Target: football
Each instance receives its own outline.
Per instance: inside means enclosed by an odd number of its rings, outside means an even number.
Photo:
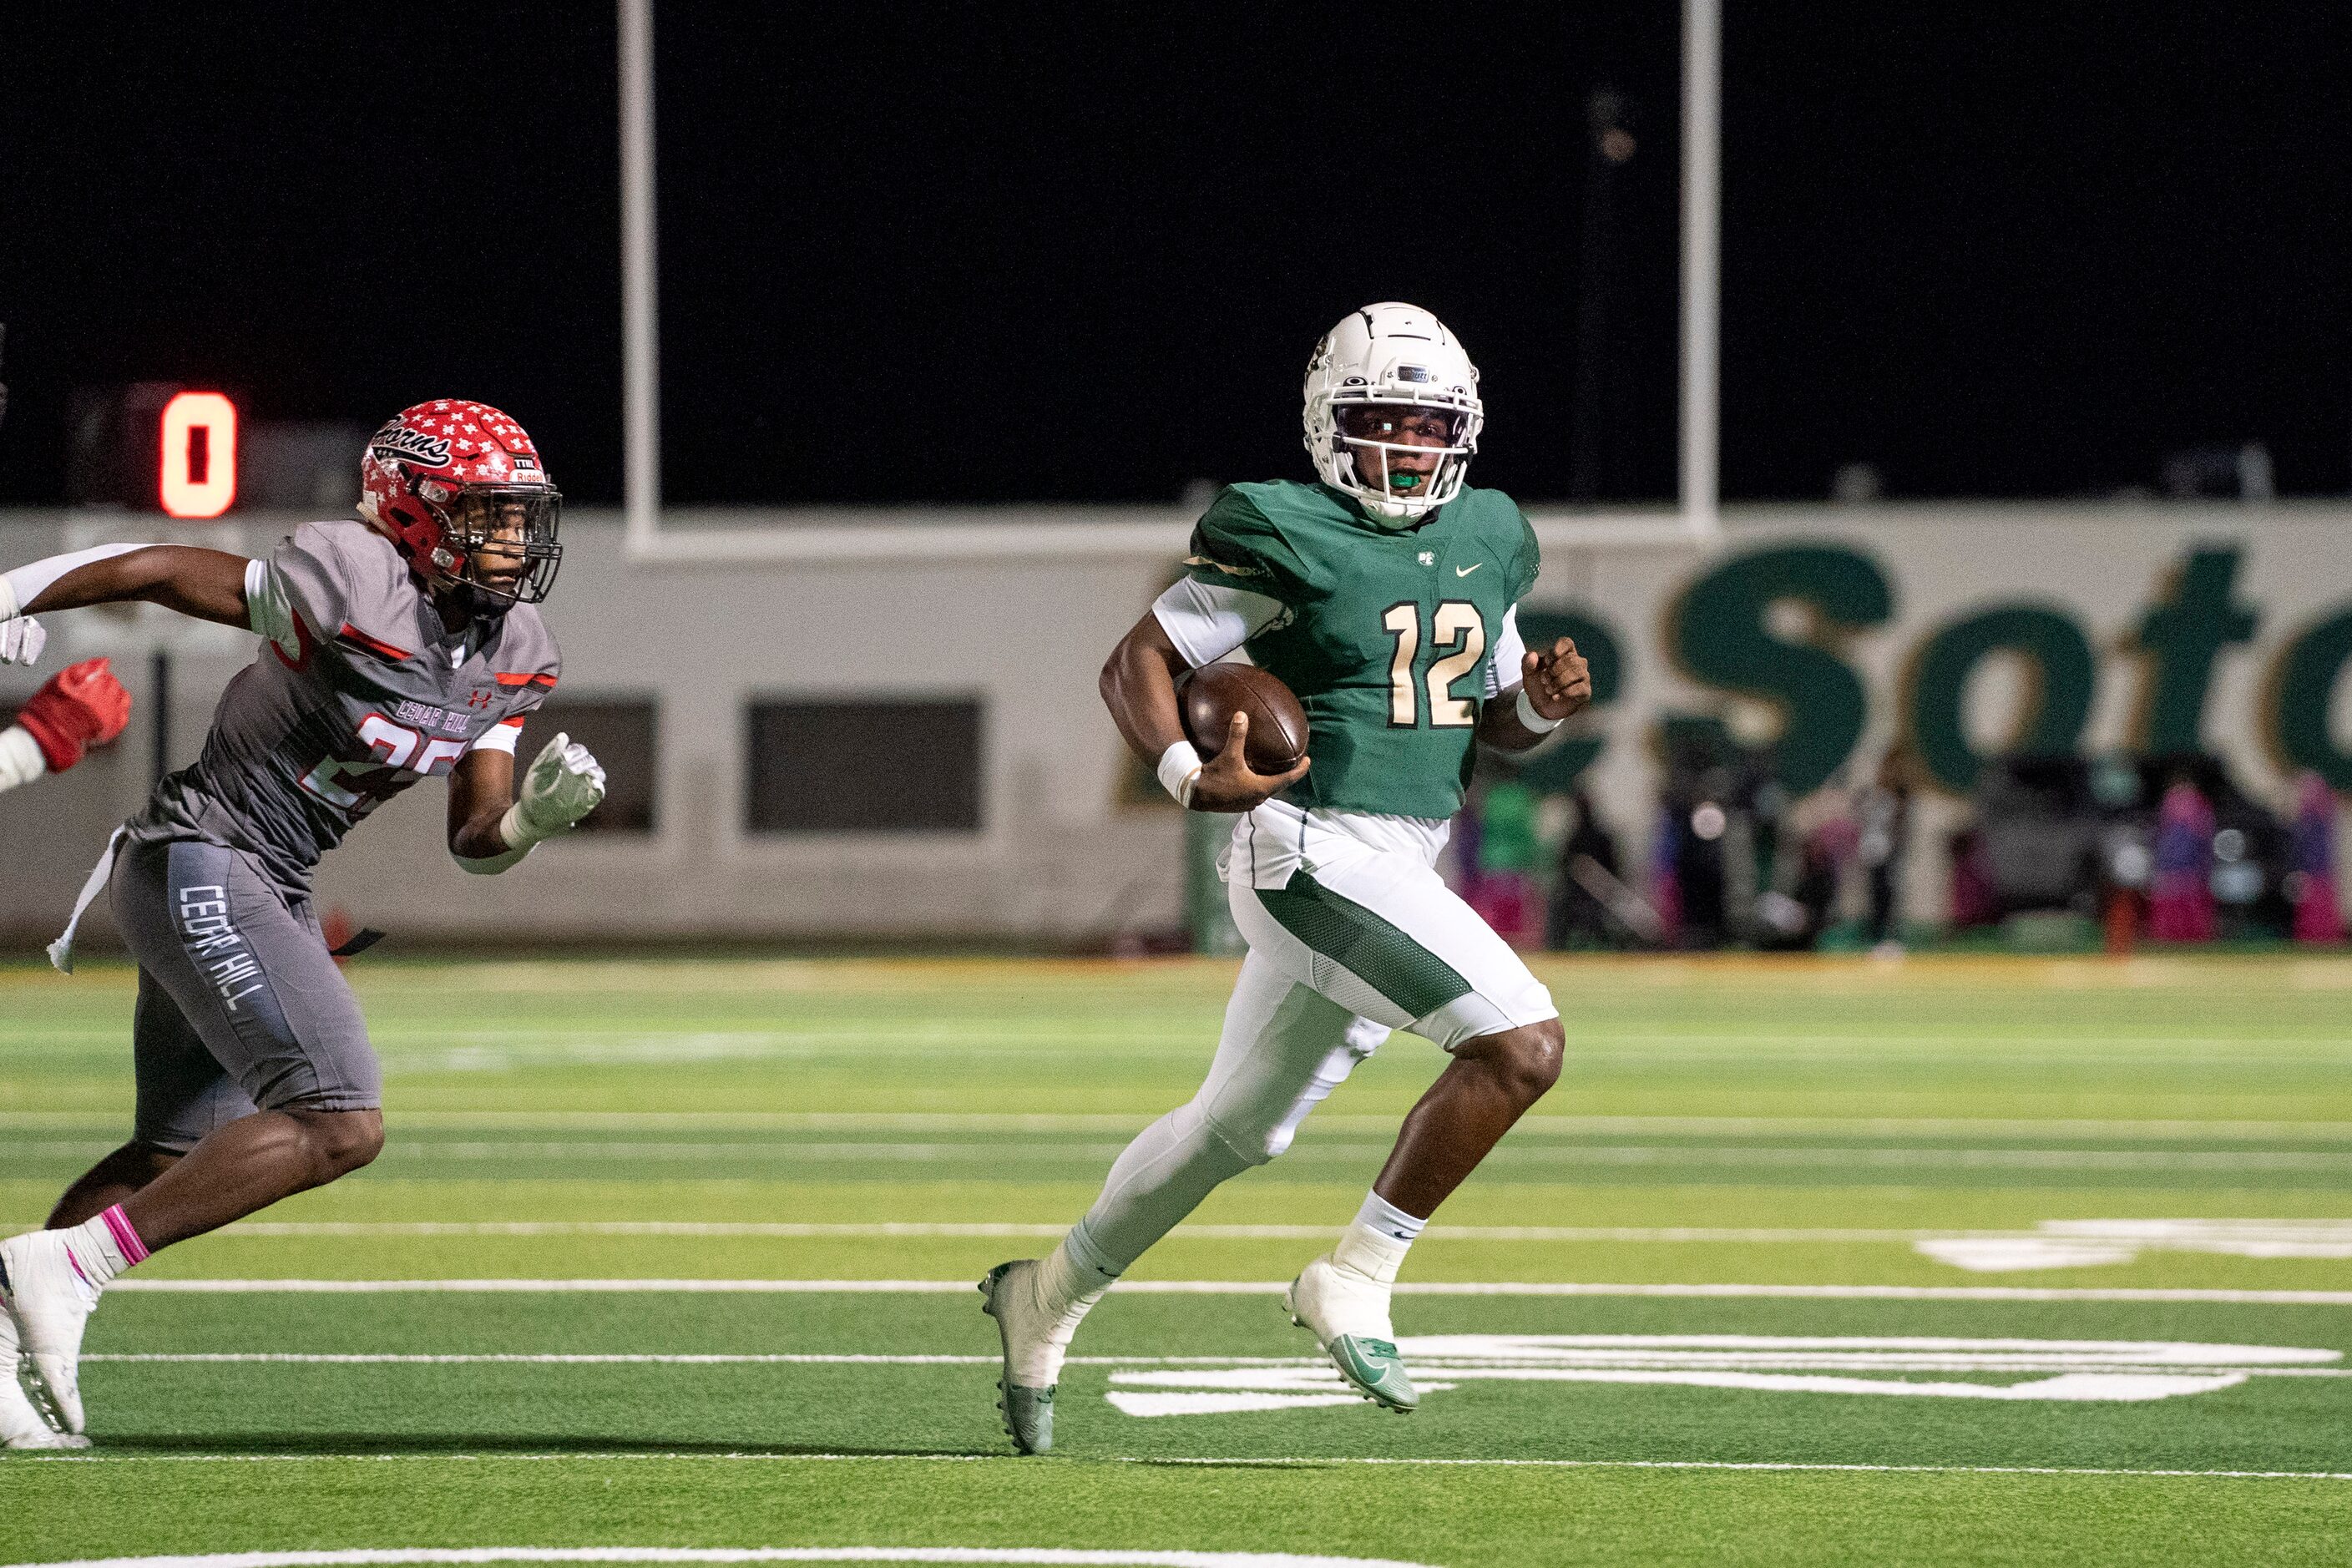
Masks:
[[[1233,714],[1244,711],[1250,720],[1244,758],[1252,770],[1262,774],[1285,773],[1307,752],[1309,735],[1308,721],[1297,697],[1280,679],[1254,665],[1217,662],[1199,668],[1186,680],[1179,694],[1187,737],[1205,759],[1213,757],[1223,745]]]

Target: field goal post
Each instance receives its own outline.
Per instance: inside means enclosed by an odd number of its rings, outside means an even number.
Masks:
[[[985,556],[1004,548],[1003,524],[865,522],[803,526],[664,529],[660,486],[657,258],[656,226],[653,0],[618,0],[625,549],[632,564]],[[1539,507],[1534,521],[1546,550],[1578,551],[1607,546],[1706,548],[1719,540],[1720,58],[1722,0],[1684,0],[1682,20],[1678,487],[1674,509],[1591,515]],[[1130,521],[1052,524],[1057,543],[1097,554],[1161,556],[1181,553],[1186,522]]]

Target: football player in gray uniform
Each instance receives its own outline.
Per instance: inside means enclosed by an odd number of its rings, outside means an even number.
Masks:
[[[85,1321],[110,1279],[151,1254],[365,1166],[383,1146],[380,1070],[357,1007],[322,935],[309,888],[315,862],[380,803],[431,773],[449,777],[448,851],[468,872],[500,873],[584,816],[604,797],[604,772],[583,748],[557,734],[517,784],[514,750],[523,719],[556,685],[561,661],[538,610],[560,564],[559,498],[528,435],[504,413],[478,403],[444,399],[407,409],[373,435],[362,458],[360,519],[306,523],[262,560],[184,546],[114,544],[38,562],[0,575],[0,629],[30,613],[138,600],[261,634],[258,655],[226,690],[198,761],[161,782],[145,807],[115,834],[75,913],[109,888],[117,925],[140,966],[133,1034],[136,1094],[133,1138],[69,1185],[42,1229],[0,1242],[0,1367],[29,1363],[29,1388],[0,1378],[0,1437],[13,1447],[86,1445],[76,1365]],[[69,972],[71,924],[50,952]]]

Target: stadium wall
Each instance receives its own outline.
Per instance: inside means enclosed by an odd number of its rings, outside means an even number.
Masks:
[[[1181,918],[1181,816],[1136,780],[1094,690],[1101,657],[1175,572],[1189,518],[1174,509],[1006,509],[990,511],[690,515],[671,520],[682,559],[631,563],[615,514],[580,510],[566,519],[567,556],[550,616],[566,653],[561,700],[650,697],[658,713],[654,824],[646,834],[584,835],[541,848],[525,869],[494,881],[465,877],[441,850],[442,789],[424,784],[377,814],[321,870],[320,901],[360,922],[435,940],[517,932],[605,937],[888,937],[1076,944],[1173,928]],[[1854,783],[1901,733],[1913,733],[1945,779],[1923,802],[1906,900],[1916,918],[1936,919],[1946,898],[1939,834],[1965,816],[1958,788],[1971,757],[2023,738],[2091,750],[2200,737],[2255,794],[2282,804],[2298,756],[2352,792],[2352,682],[2338,679],[2352,636],[2352,505],[2087,504],[1733,508],[1709,550],[1539,511],[1545,573],[1530,603],[1614,666],[1612,689],[1559,742],[1591,754],[1583,776],[1608,822],[1637,854],[1654,825],[1661,738],[1670,722],[1719,722],[1748,742],[1779,736],[1782,764],[1801,788]],[[759,833],[745,829],[750,700],[888,697],[979,704],[977,831]],[[151,620],[87,613],[58,616],[47,667],[107,651],[142,705],[125,741],[70,776],[0,797],[0,937],[24,943],[52,934],[110,826],[137,806],[152,764]],[[250,654],[236,633],[194,632],[175,648],[171,762],[193,758],[217,690]],[[0,512],[0,560],[19,561],[97,539],[164,537],[147,519]],[[257,553],[299,518],[251,515],[195,536]],[[913,727],[889,742],[906,770],[940,766],[935,737]],[[0,709],[29,692],[38,676],[0,671]],[[748,527],[759,527],[760,558],[713,542]]]

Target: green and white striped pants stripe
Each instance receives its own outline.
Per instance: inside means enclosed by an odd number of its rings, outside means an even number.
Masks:
[[[1426,863],[1404,852],[1341,845],[1317,855],[1313,866],[1300,866],[1280,888],[1259,889],[1236,877],[1227,887],[1234,919],[1254,953],[1356,1016],[1392,1028],[1410,1028],[1450,1051],[1463,1041],[1558,1016],[1549,994],[1523,961]]]

